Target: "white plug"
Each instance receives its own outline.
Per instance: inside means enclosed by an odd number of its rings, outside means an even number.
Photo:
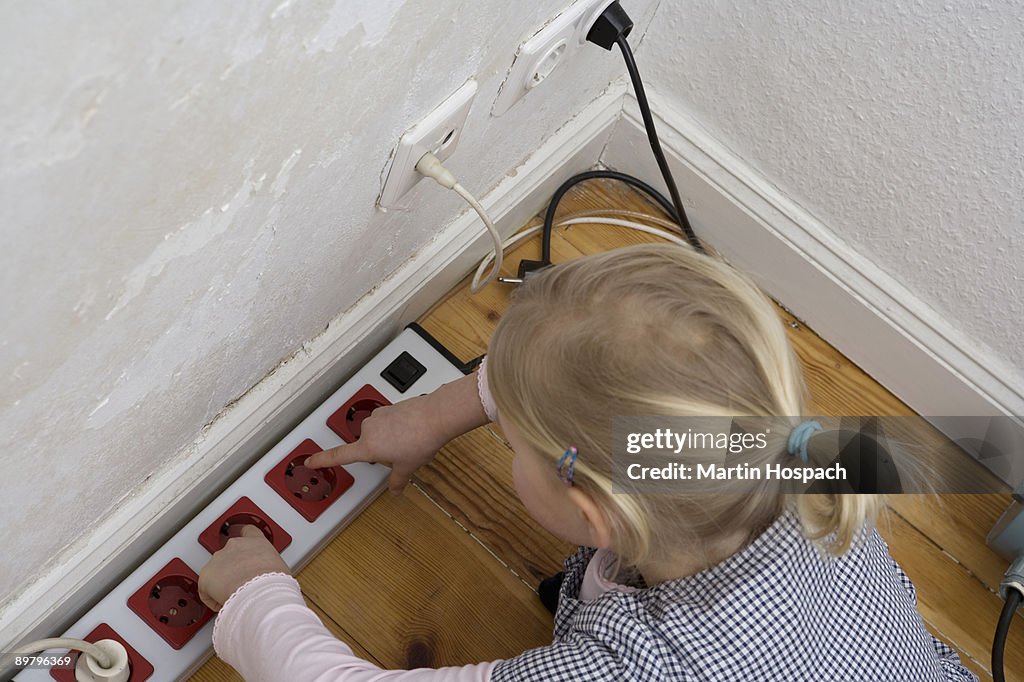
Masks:
[[[427,152],[418,161],[415,166],[416,171],[425,176],[433,179],[439,184],[448,189],[454,189],[457,181],[453,174],[446,168],[442,164],[440,160],[432,152]]]
[[[488,276],[482,280],[479,268],[471,282],[470,289],[473,294],[477,293],[487,284],[496,279],[503,263],[503,253],[501,237],[482,205],[461,185],[450,171],[444,167],[439,158],[433,152],[425,152],[415,164],[415,170],[419,173],[434,180],[440,185],[457,193],[476,211],[492,238],[494,246],[494,252],[483,260],[493,259],[494,263]]]
[[[102,667],[94,657],[86,652],[79,655],[75,670],[75,674],[77,682],[128,682],[130,675],[129,659],[126,648],[120,642],[110,639],[98,640],[95,645],[103,650],[109,657],[111,664],[107,667]]]

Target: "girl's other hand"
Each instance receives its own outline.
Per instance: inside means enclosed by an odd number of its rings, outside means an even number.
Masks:
[[[199,576],[199,594],[202,601],[213,611],[219,611],[225,601],[240,587],[253,578],[268,573],[290,573],[289,569],[279,554],[260,530],[253,526],[246,526],[242,531],[241,536],[230,538],[223,548],[215,553],[211,559],[203,568]]]
[[[438,399],[432,394],[401,401],[393,405],[378,408],[361,423],[361,435],[358,441],[323,451],[308,458],[305,463],[308,467],[321,468],[358,462],[385,463],[393,468],[389,478],[389,490],[394,494],[401,493],[416,470],[430,461],[455,433],[450,433],[437,411]]]

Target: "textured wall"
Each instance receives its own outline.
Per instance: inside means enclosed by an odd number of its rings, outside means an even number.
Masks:
[[[1010,369],[1007,380],[1024,392],[1024,35],[1024,12],[1017,0],[938,2],[898,0],[861,0],[849,3],[822,3],[815,0],[779,0],[772,2],[695,0],[662,3],[638,57],[648,81],[790,196],[908,288],[984,350]]]
[[[421,183],[408,211],[375,211],[381,171],[400,134],[473,75],[481,85],[458,152],[450,164],[472,190],[485,191],[605,88],[622,64],[597,50],[595,61],[567,65],[504,117],[492,119],[489,110],[518,44],[569,1],[540,0],[524,5],[496,0],[281,0],[214,3],[201,0],[103,3],[67,0],[0,5],[0,314],[0,429],[1,601],[161,466],[169,466],[218,412],[411,256],[463,207],[457,197]],[[640,14],[653,12],[654,0],[635,0],[630,7]]]

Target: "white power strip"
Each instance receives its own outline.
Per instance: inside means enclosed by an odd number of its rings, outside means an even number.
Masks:
[[[294,572],[306,564],[385,488],[389,470],[385,466],[361,463],[325,471],[287,465],[310,452],[337,446],[357,435],[361,421],[382,397],[390,403],[429,392],[464,375],[449,359],[414,330],[406,329],[277,444],[62,635],[95,641],[113,636],[129,646],[132,668],[130,682],[169,682],[186,678],[212,655],[213,614],[191,592],[190,582],[212,555],[200,541],[219,543],[226,539],[224,532],[233,532],[231,520],[252,522],[255,513],[266,533],[271,531],[284,560]],[[28,669],[14,678],[19,682],[28,682],[54,679],[74,681],[73,667],[60,669]]]

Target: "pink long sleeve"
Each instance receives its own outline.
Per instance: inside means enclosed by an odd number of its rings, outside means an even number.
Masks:
[[[235,591],[223,606],[216,619],[213,637],[214,648],[218,656],[238,671],[247,682],[278,682],[298,680],[315,682],[488,682],[496,662],[436,669],[385,670],[354,655],[350,647],[333,636],[304,602],[297,581],[282,572],[258,576]]]

